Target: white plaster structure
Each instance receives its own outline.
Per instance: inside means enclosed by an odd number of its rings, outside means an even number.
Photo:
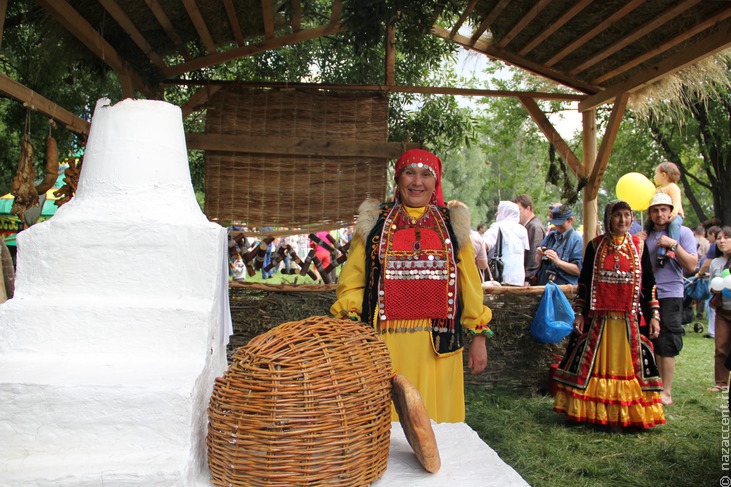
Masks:
[[[0,306],[0,486],[190,486],[207,479],[205,440],[208,402],[214,380],[226,367],[224,323],[229,313],[224,270],[225,229],[208,221],[199,208],[191,184],[180,108],[164,102],[128,100],[110,106],[108,99],[97,102],[77,195],[49,220],[20,233],[15,297]]]

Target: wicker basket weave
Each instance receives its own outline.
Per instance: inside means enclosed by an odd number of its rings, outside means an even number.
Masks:
[[[390,390],[391,364],[387,348],[371,327],[358,323],[324,317],[312,317],[301,321],[282,324],[259,336],[237,350],[224,376],[216,379],[208,411],[209,421],[207,441],[209,465],[215,486],[368,486],[383,474],[387,466],[390,438]]]

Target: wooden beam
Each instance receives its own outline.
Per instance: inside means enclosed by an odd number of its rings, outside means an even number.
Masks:
[[[195,111],[206,104],[212,95],[218,91],[223,87],[220,85],[207,85],[200,88],[197,92],[192,95],[186,103],[181,106],[182,116],[184,119],[186,118]]]
[[[592,110],[582,113],[582,142],[584,167],[586,172],[591,172],[594,166],[596,157],[597,136],[596,117],[596,110]],[[584,225],[583,240],[585,246],[597,235],[598,225],[598,202],[596,196],[592,197],[585,186],[583,193],[583,221]]]
[[[336,23],[340,22],[342,13],[342,0],[333,0],[330,21],[332,23]]]
[[[104,8],[126,32],[134,42],[159,70],[163,70],[166,66],[161,56],[157,54],[126,13],[115,0],[99,0],[99,2]]]
[[[510,285],[506,286],[492,286],[487,282],[482,284],[483,292],[487,295],[501,295],[505,294],[510,296],[537,295],[541,295],[545,293],[545,286],[538,286],[518,287]],[[557,286],[566,296],[572,296],[577,294],[578,286],[569,284],[561,284]]]
[[[510,2],[510,0],[499,0],[498,2],[488,14],[481,22],[470,38],[470,43],[473,45],[479,40],[482,35],[489,27],[493,22],[502,12],[505,8]]]
[[[273,39],[275,33],[274,28],[274,13],[272,4],[272,0],[261,0],[261,6],[263,26],[266,40]]]
[[[244,46],[245,43],[238,18],[233,4],[233,0],[223,0],[225,9],[227,14],[227,18],[233,34],[239,47]]]
[[[518,52],[518,56],[523,57],[531,51],[577,15],[582,10],[587,6],[592,3],[593,0],[579,0],[571,8],[566,11],[556,20],[532,39],[522,48]]]
[[[539,92],[531,92],[445,87],[403,86],[336,84],[274,82],[247,82],[235,80],[189,80],[174,80],[162,81],[161,84],[166,85],[204,86],[221,85],[240,86],[250,88],[295,89],[315,89],[320,90],[382,92],[417,93],[426,94],[444,94],[466,96],[501,97],[516,98],[523,97],[548,100],[580,101],[586,98],[585,95]]]
[[[90,123],[82,119],[39,94],[28,88],[4,74],[0,72],[0,91],[21,102],[31,109],[36,110],[63,124],[70,130],[76,133],[83,134],[89,134]]]
[[[556,130],[533,98],[525,97],[519,97],[519,99],[539,128],[544,134],[547,139],[555,148],[559,154],[577,178],[581,178],[586,176],[584,167],[561,136]]]
[[[194,26],[206,49],[209,54],[215,53],[217,49],[214,41],[196,3],[196,0],[182,0],[185,8]]]
[[[596,161],[593,165],[586,189],[586,191],[591,199],[596,199],[611,153],[614,144],[624,115],[629,97],[629,93],[622,93],[615,101],[601,144]]]
[[[198,133],[186,133],[186,142],[189,149],[244,153],[294,155],[349,157],[397,158],[406,150],[424,147],[418,143],[384,142],[373,142],[354,139],[350,140],[336,140],[310,139],[287,137],[255,137]]]
[[[632,0],[594,27],[565,46],[544,63],[544,66],[551,67],[602,32],[607,29],[626,16],[642,4],[647,0]]]
[[[119,78],[121,91],[123,98],[134,98],[134,87],[131,78],[126,69],[119,74]]]
[[[292,6],[292,29],[295,33],[301,31],[301,21],[302,9],[300,0],[291,0]]]
[[[8,0],[0,0],[0,45],[2,45],[2,41],[4,30],[4,26],[6,15],[7,10]]]
[[[587,70],[592,66],[635,42],[655,30],[662,27],[668,22],[682,13],[701,2],[703,0],[686,0],[686,1],[663,13],[648,23],[642,26],[631,33],[618,40],[611,45],[603,49],[595,55],[569,71],[569,74],[576,75]]]
[[[184,63],[169,67],[163,71],[163,75],[168,78],[176,76],[210,66],[223,63],[227,61],[256,54],[265,51],[274,49],[288,45],[292,45],[304,41],[336,33],[341,30],[340,24],[327,24],[320,27],[304,30],[299,32],[270,39],[260,42],[254,43],[241,47],[203,57]]]
[[[191,59],[191,55],[186,48],[181,38],[178,34],[162,7],[157,0],[145,0],[145,2],[163,29],[174,44],[185,60]]]
[[[606,90],[589,97],[579,104],[579,110],[584,111],[598,106],[614,98],[620,94],[626,92],[630,93],[639,89],[702,59],[731,46],[731,22],[725,21],[719,25],[714,33],[680,51],[660,62],[643,70],[620,84],[612,86]]]
[[[433,25],[431,32],[435,36],[450,40],[458,44],[486,55],[497,60],[507,63],[569,87],[578,91],[591,94],[599,92],[601,88],[595,85],[591,85],[575,77],[567,76],[560,72],[529,61],[505,50],[499,49],[492,45],[482,41],[474,42],[469,38],[458,34],[450,37],[450,32],[438,25]]]
[[[552,0],[540,0],[533,5],[533,6],[527,13],[523,15],[517,23],[511,28],[509,32],[502,37],[496,44],[496,47],[500,48],[504,48],[537,16]]]
[[[612,70],[607,72],[591,81],[598,85],[618,75],[623,73],[636,66],[675,47],[702,32],[731,17],[731,6],[717,15],[685,31],[681,34],[661,44],[654,49],[642,55],[635,58]]]
[[[47,11],[63,26],[85,45],[94,54],[105,62],[122,77],[126,72],[130,77],[133,86],[147,94],[151,92],[142,79],[101,35],[75,10],[70,6],[66,0],[38,0],[39,4]]]
[[[338,285],[334,284],[272,284],[251,282],[229,281],[228,287],[233,288],[241,288],[268,291],[271,292],[285,292],[289,293],[294,292],[316,292],[320,293],[324,292],[335,291]],[[308,230],[314,230],[314,228],[308,228]]]
[[[457,22],[453,27],[450,33],[450,37],[456,35],[463,24],[467,19],[474,9],[479,0],[470,0],[468,4]]]
[[[437,94],[462,95],[463,96],[510,97],[515,98],[525,97],[535,99],[549,99],[575,101],[581,99],[585,99],[585,95],[576,95],[556,93],[536,92],[519,92],[504,90],[471,89],[467,88],[437,87],[408,86],[396,86],[389,87],[387,91],[406,93]]]
[[[388,24],[386,28],[385,57],[385,84],[392,87],[395,83],[395,47],[396,39],[395,26],[392,24]]]

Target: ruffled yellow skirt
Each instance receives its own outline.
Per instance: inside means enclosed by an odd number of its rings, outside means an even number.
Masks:
[[[385,341],[390,353],[394,373],[402,374],[417,387],[431,419],[437,422],[465,422],[463,359],[462,349],[447,355],[439,355],[434,351],[431,332],[423,329],[431,325],[428,320],[394,320],[386,322],[387,328],[400,331],[383,333],[379,336]],[[392,421],[398,421],[398,417],[392,404]]]
[[[558,383],[557,391],[554,402],[554,411],[568,415],[568,419],[573,421],[612,426],[650,428],[666,422],[659,392],[643,391],[635,376],[627,334],[625,321],[608,318],[606,323],[595,358],[591,377],[585,390]]]

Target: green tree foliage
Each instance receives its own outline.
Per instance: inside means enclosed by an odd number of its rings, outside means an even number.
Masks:
[[[609,164],[613,170],[606,173],[602,186],[603,191],[613,194],[616,181],[621,175],[631,171],[639,172],[652,178],[656,165],[668,159],[680,167],[682,176],[678,184],[682,187],[686,226],[692,226],[714,220],[726,223],[731,222],[731,193],[727,190],[731,182],[731,58],[728,53],[722,53],[696,64],[650,87],[641,99],[634,103],[634,108],[625,115]]]
[[[544,210],[553,201],[560,200],[565,180],[573,187],[577,181],[563,168],[555,182],[547,181],[546,176],[550,166],[550,152],[548,143],[519,101],[513,98],[482,98],[476,107],[476,132],[474,142],[470,148],[452,143],[446,151],[451,157],[448,161],[456,163],[456,170],[445,163],[445,188],[458,188],[459,198],[471,207],[473,224],[494,221],[498,203],[503,200],[511,200],[517,195],[523,193],[530,195],[533,200],[536,213],[545,221]],[[515,71],[509,78],[494,79],[498,90],[532,90],[547,89],[556,90],[555,86],[543,85],[537,80]],[[546,111],[557,110],[563,107],[541,103]],[[491,76],[500,65],[493,65],[487,74]],[[555,160],[556,168],[562,168],[560,161]]]
[[[68,35],[61,26],[51,20],[36,3],[26,0],[19,0],[9,4],[0,53],[0,60],[4,74],[88,121],[97,98],[108,97],[117,101],[120,97],[119,82],[106,66],[77,41],[68,39]],[[49,133],[48,117],[27,108],[15,100],[2,99],[0,103],[0,191],[4,193],[9,191],[11,181],[16,171],[20,152],[20,139],[27,129],[34,145],[36,172],[42,180],[46,146],[46,138]],[[63,127],[51,130],[58,143],[60,158],[77,151],[83,146],[84,141]]]
[[[483,149],[476,145],[472,145],[445,151],[441,156],[443,163],[443,175],[442,184],[444,196],[447,201],[454,199],[461,201],[469,207],[471,214],[471,220],[474,228],[478,223],[489,221],[486,217],[488,207],[484,200],[485,183],[489,178],[489,169],[485,162]],[[495,208],[493,207],[493,219]]]

